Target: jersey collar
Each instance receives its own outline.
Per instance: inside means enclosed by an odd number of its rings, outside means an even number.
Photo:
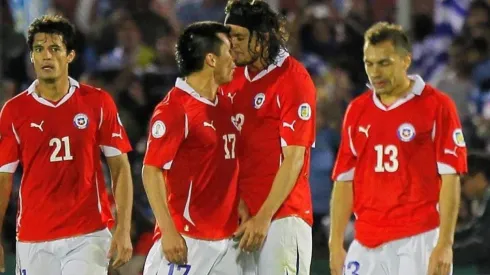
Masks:
[[[69,79],[69,83],[70,87],[68,92],[60,101],[55,104],[41,97],[36,93],[35,92],[37,86],[39,82],[37,79],[31,84],[27,90],[27,94],[33,96],[33,98],[41,104],[47,106],[55,108],[60,106],[64,103],[69,99],[71,98],[77,88],[81,88],[79,82],[70,77],[68,77]]]
[[[407,102],[416,96],[420,96],[425,88],[426,83],[424,81],[419,75],[410,75],[408,76],[410,80],[414,81],[414,84],[409,94],[403,98],[401,98],[398,100],[393,104],[389,106],[388,107],[384,105],[376,95],[374,91],[374,87],[373,87],[369,84],[367,84],[368,88],[369,88],[373,91],[372,95],[373,99],[375,105],[382,110],[387,111],[392,110]]]
[[[177,78],[175,85],[175,87],[185,92],[197,100],[208,105],[215,106],[217,106],[218,102],[218,98],[217,95],[214,103],[209,100],[208,99],[203,97],[198,93],[187,83],[185,79],[181,78]]]
[[[245,70],[244,71],[245,77],[248,81],[253,82],[258,80],[262,78],[273,70],[278,67],[281,67],[285,61],[289,56],[289,53],[283,50],[281,50],[278,55],[274,64],[270,64],[267,68],[263,70],[252,79],[250,77],[248,69],[248,66],[245,66]]]

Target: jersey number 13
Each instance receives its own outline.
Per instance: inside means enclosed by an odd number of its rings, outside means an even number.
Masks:
[[[376,152],[376,164],[375,169],[374,167],[375,172],[393,172],[397,171],[399,166],[398,157],[398,148],[394,145],[376,145],[374,148]]]

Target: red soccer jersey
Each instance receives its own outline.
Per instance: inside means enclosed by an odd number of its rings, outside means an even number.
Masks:
[[[213,240],[229,238],[238,227],[238,214],[237,209],[239,199],[237,195],[238,162],[235,151],[236,145],[237,130],[231,121],[232,113],[230,101],[218,93],[214,103],[198,95],[183,79],[177,79],[175,87],[155,109],[150,125],[150,131],[144,164],[164,169],[169,210],[178,231],[185,235],[198,239]],[[155,231],[155,240],[160,238],[161,233],[158,224]]]
[[[366,92],[353,101],[347,109],[343,124],[341,144],[332,177],[336,181],[353,181],[354,197],[354,212],[356,216],[356,239],[368,247],[375,247],[386,242],[415,235],[439,227],[439,214],[437,208],[442,174],[464,173],[467,171],[465,143],[454,103],[448,96],[428,85],[418,76],[412,76],[415,83],[410,94],[389,107],[384,106],[372,91]]]
[[[105,228],[111,217],[105,199],[105,187],[101,164],[100,149],[107,156],[116,156],[130,151],[131,147],[119,118],[115,104],[109,94],[101,90],[77,82],[70,78],[70,88],[68,93],[56,104],[39,97],[35,92],[37,81],[32,84],[28,90],[9,100],[3,108],[0,118],[0,172],[14,172],[20,160],[23,167],[23,175],[19,192],[19,205],[17,225],[18,240],[29,242],[46,241],[89,233]]]
[[[312,208],[309,184],[310,150],[314,143],[315,135],[316,93],[314,85],[306,69],[293,57],[283,54],[275,65],[271,65],[251,79],[246,67],[236,69],[233,81],[227,85],[224,90],[225,95],[233,101],[234,121],[241,133],[239,148],[240,175],[239,182],[240,195],[244,200],[249,208],[252,215],[257,213],[268,196],[274,179],[283,160],[282,147],[290,145],[305,146],[306,150],[303,167],[299,175],[296,183],[290,194],[276,213],[274,219],[290,216],[297,216],[305,220],[308,224],[312,224]]]

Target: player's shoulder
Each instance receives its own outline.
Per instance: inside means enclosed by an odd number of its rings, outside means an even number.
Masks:
[[[359,95],[350,102],[348,106],[348,109],[352,109],[354,110],[361,109],[368,105],[369,104],[373,104],[373,93],[374,93],[371,89],[367,89]]]
[[[185,102],[185,98],[183,97],[184,93],[177,87],[173,87],[159,103],[155,107],[154,114],[156,115],[164,113],[170,113],[176,115],[180,115],[185,113],[183,105]]]
[[[99,87],[92,86],[84,83],[80,83],[79,86],[78,90],[81,96],[86,98],[90,100],[102,100],[104,101],[109,100],[113,100],[113,99],[109,92]]]
[[[443,106],[454,105],[454,102],[452,98],[446,93],[429,84],[426,84],[422,93],[424,99],[429,102],[432,106],[436,107],[437,106]]]
[[[284,72],[282,76],[284,81],[288,81],[292,82],[297,81],[297,80],[302,81],[306,79],[310,80],[311,78],[305,66],[298,60],[295,57],[291,56],[287,56],[282,65],[280,66],[284,68]]]
[[[14,96],[6,101],[2,109],[18,109],[21,107],[25,108],[25,107],[29,105],[30,100],[30,92],[27,90],[24,91]]]

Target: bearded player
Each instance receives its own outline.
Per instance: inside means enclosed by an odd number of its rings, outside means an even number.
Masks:
[[[288,54],[285,45],[287,38],[284,19],[272,10],[265,1],[230,1],[227,7],[225,24],[231,27],[232,50],[235,56],[235,61],[238,66],[232,82],[223,90],[233,103],[234,121],[240,131],[239,155],[240,169],[239,183],[240,195],[249,208],[252,218],[241,226],[235,235],[241,238],[240,247],[255,254],[258,275],[309,274],[312,249],[312,208],[309,184],[310,148],[314,145],[315,129],[315,88],[311,79],[305,68],[295,59]]]

